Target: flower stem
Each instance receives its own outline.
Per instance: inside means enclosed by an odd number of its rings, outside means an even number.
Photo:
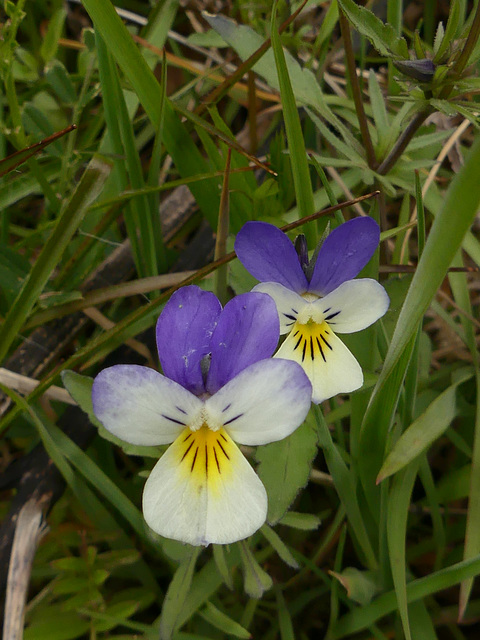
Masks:
[[[365,147],[368,165],[372,169],[376,168],[377,162],[373,145],[368,127],[368,124],[363,104],[360,86],[356,70],[355,53],[354,55],[349,22],[340,8],[339,13],[339,20],[344,46],[346,58],[346,64],[351,86],[362,139]]]

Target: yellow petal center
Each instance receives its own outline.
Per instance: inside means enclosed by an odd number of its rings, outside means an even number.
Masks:
[[[178,463],[185,476],[186,481],[194,482],[200,490],[208,483],[209,489],[213,490],[229,477],[233,469],[235,456],[237,450],[236,446],[223,428],[218,430],[214,431],[205,424],[196,430],[185,429],[172,445],[178,457]]]
[[[307,360],[313,361],[319,358],[326,362],[329,353],[333,348],[329,340],[332,334],[328,325],[325,321],[318,323],[311,320],[304,324],[297,321],[287,339],[291,342],[291,347],[298,357],[298,361],[303,363]]]

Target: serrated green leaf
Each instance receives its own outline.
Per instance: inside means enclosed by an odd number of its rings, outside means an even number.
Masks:
[[[436,58],[439,49],[441,45],[444,40],[445,32],[442,22],[439,22],[437,28],[434,39],[433,48],[433,52]]]
[[[409,59],[408,46],[404,38],[397,35],[394,28],[389,24],[385,24],[378,19],[371,11],[355,3],[354,0],[338,0],[340,6],[357,31],[369,39],[373,46],[378,50],[380,54],[389,57],[394,56],[405,59]]]
[[[257,472],[267,491],[269,505],[267,518],[269,523],[274,524],[283,516],[301,488],[307,484],[313,460],[317,452],[317,436],[314,423],[310,415],[306,420],[295,432],[285,439],[257,448],[256,457],[259,463]]]
[[[434,50],[435,54],[434,59],[434,63],[443,63],[442,59],[452,45],[455,39],[461,16],[461,3],[457,0],[450,3],[450,8],[449,15],[443,38],[442,39],[437,48],[434,42]]]

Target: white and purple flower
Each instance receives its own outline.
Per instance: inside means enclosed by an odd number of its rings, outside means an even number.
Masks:
[[[146,483],[143,496],[143,511],[146,522],[157,534],[195,545],[226,544],[248,537],[265,523],[267,511],[267,496],[264,486],[236,444],[260,445],[279,440],[291,434],[305,419],[311,403],[311,384],[301,368],[291,361],[270,359],[279,340],[279,322],[275,305],[269,296],[259,293],[242,294],[230,301],[223,310],[215,295],[191,285],[178,290],[167,303],[158,321],[156,331],[158,352],[164,375],[144,366],[118,365],[103,370],[95,378],[92,395],[95,414],[107,429],[117,437],[136,445],[171,445],[155,466]]]
[[[313,402],[318,403],[339,393],[352,392],[363,385],[363,373],[356,359],[336,334],[357,332],[369,326],[385,314],[389,305],[389,298],[383,287],[373,279],[354,279],[371,258],[379,243],[380,231],[375,221],[366,217],[351,220],[333,230],[310,261],[304,236],[298,237],[295,246],[281,230],[271,224],[260,222],[248,222],[240,229],[235,242],[235,250],[239,259],[249,272],[262,283],[252,290],[269,294],[276,304],[280,320],[280,334],[289,334],[275,356],[298,362],[309,377],[313,388]]]

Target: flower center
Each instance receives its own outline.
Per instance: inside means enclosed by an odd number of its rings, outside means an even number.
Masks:
[[[235,453],[231,449],[236,446],[223,428],[215,432],[205,424],[204,424],[198,430],[185,429],[175,442],[180,468],[191,478],[198,482],[200,487],[207,480],[210,486],[214,485],[227,475],[231,470],[230,461]]]
[[[319,358],[326,362],[328,353],[333,349],[329,339],[332,334],[326,321],[316,322],[311,319],[304,323],[299,320],[294,326],[288,339],[292,341],[293,350],[299,358],[299,362],[303,363],[307,360],[314,361]]]
[[[306,303],[301,309],[297,317],[297,323],[304,325],[312,323],[321,324],[325,321],[325,317],[319,305],[312,304],[319,299],[319,296],[311,293],[304,293],[301,297],[305,299]]]

